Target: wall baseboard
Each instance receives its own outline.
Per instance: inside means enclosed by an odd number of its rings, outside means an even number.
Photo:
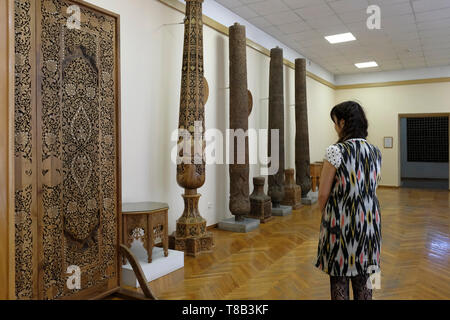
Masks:
[[[402,187],[398,186],[384,185],[379,185],[378,188],[391,189],[399,189]],[[450,187],[448,191],[450,192]],[[441,189],[444,190],[446,189]]]
[[[394,189],[399,189],[400,187],[401,186],[387,185],[379,185],[378,188]]]
[[[407,177],[403,177],[400,179],[404,180],[415,181],[447,181],[450,179],[446,178],[425,178]]]
[[[209,226],[207,226],[207,230],[209,230],[214,229],[218,227],[218,223],[214,224]]]

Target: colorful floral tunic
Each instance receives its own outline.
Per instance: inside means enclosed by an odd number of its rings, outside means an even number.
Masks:
[[[380,208],[376,193],[376,189],[381,177],[380,171],[382,158],[380,150],[375,146],[369,143],[364,139],[352,139],[329,146],[324,159],[328,161],[337,169],[331,192],[323,213],[321,223],[316,267],[332,276],[347,276],[366,275],[379,270],[381,242],[381,223]]]

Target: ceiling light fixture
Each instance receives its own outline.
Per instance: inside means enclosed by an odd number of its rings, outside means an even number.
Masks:
[[[356,40],[352,33],[342,33],[344,34],[339,34],[328,36],[325,37],[326,40],[332,44],[345,42],[352,41]]]
[[[355,63],[355,66],[358,68],[364,68],[377,67],[378,65],[375,61],[371,61],[369,62]]]

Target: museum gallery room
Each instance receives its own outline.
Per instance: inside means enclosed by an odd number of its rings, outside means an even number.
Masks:
[[[450,57],[450,0],[0,0],[0,300],[8,300],[300,300],[450,300],[450,198],[449,175]]]

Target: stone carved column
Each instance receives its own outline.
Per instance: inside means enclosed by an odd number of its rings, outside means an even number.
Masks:
[[[234,129],[237,134],[239,129],[245,134],[248,129],[248,113],[249,97],[247,89],[246,39],[245,27],[236,23],[229,28],[230,93],[230,129]],[[249,166],[248,143],[248,136],[245,136],[245,144],[242,148],[242,141],[239,141],[239,136],[235,136],[232,142],[234,146],[233,163],[229,165],[230,181],[230,194],[229,207],[231,212],[235,217],[235,221],[243,221],[250,211],[249,190]]]
[[[295,150],[296,183],[301,187],[302,193],[302,198],[306,198],[311,188],[310,165],[309,137],[308,126],[307,103],[306,80],[306,59],[295,59],[295,111],[296,127]]]
[[[283,55],[283,50],[279,47],[271,49],[271,54],[269,80],[269,132],[268,149],[269,159],[272,155],[271,154],[272,147],[271,142],[271,129],[279,129],[279,167],[277,173],[270,175],[268,179],[269,185],[268,195],[272,198],[272,210],[276,208],[280,208],[280,204],[284,197],[284,164],[285,160],[284,145],[284,98]]]
[[[191,141],[191,152],[181,151],[178,156],[184,161],[177,165],[177,183],[186,190],[183,195],[185,207],[182,216],[177,220],[175,233],[169,237],[169,246],[177,250],[183,251],[190,256],[196,256],[200,253],[211,251],[213,244],[213,238],[211,233],[206,231],[206,220],[201,217],[198,208],[199,199],[201,195],[197,193],[197,189],[203,185],[205,180],[205,162],[203,156],[205,145],[203,137],[205,129],[204,108],[204,80],[203,57],[203,43],[202,0],[186,0],[186,9],[183,55],[179,123],[180,136],[179,143],[183,144],[187,138]],[[183,135],[182,130],[185,134],[189,132],[190,138]]]

